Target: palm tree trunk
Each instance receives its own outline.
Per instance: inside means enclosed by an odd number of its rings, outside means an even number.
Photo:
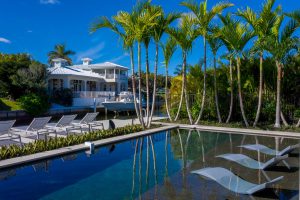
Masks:
[[[287,126],[285,127],[289,126],[289,125],[286,120],[282,112],[282,110],[280,114],[281,119],[283,122],[284,126]]]
[[[148,126],[152,125],[151,124],[152,118],[155,110],[156,96],[157,79],[158,63],[158,53],[159,47],[157,42],[156,41],[156,45],[155,62],[154,76],[153,91],[152,104],[150,117],[150,121],[148,122]]]
[[[170,116],[169,104],[168,99],[169,95],[168,86],[168,63],[166,63],[165,70],[166,70],[165,85],[165,104],[168,117],[171,122],[173,121],[171,115]]]
[[[297,125],[296,123],[296,128],[299,128],[300,126],[300,120],[299,118]]]
[[[249,126],[245,113],[244,108],[242,96],[241,82],[240,67],[240,58],[237,57],[237,71],[238,87],[238,91],[240,106],[241,112],[244,122],[247,128]]]
[[[206,56],[206,39],[204,36],[204,69],[203,76],[204,74],[203,79],[203,90],[202,99],[200,111],[199,115],[195,123],[196,124],[198,124],[201,119],[203,112],[205,103],[206,91],[206,69],[207,65]]]
[[[139,41],[138,46],[138,66],[139,82],[139,107],[141,122],[142,127],[145,128],[144,117],[143,118],[142,102],[142,96],[141,91],[142,87],[141,80],[141,44]]]
[[[253,127],[257,127],[256,126],[259,120],[261,110],[262,100],[263,84],[263,54],[261,51],[260,56],[260,64],[259,71],[260,69],[259,82],[259,89],[258,104],[257,111],[255,119],[253,126]]]
[[[281,66],[281,62],[280,64],[277,60],[276,62],[277,70],[277,85],[276,102],[276,116],[275,116],[276,118],[274,127],[276,128],[280,128],[281,127],[280,122],[281,105],[280,99],[281,97],[281,69],[282,71]]]
[[[214,55],[214,90],[216,110],[217,112],[218,122],[221,123],[222,121],[219,109],[218,97],[217,84],[216,69],[216,55]]]
[[[182,84],[181,93],[179,105],[176,116],[175,117],[174,121],[177,121],[179,117],[179,116],[182,106],[184,94],[184,82],[183,81],[184,77],[183,79],[184,74],[182,72]]]
[[[134,64],[134,58],[133,47],[130,47],[130,53],[131,63],[132,79],[132,88],[133,92],[134,104],[137,117],[139,120],[142,125],[142,120],[140,114],[139,108],[137,104],[136,97],[136,85]]]
[[[146,53],[145,51],[146,57],[146,99],[147,97],[146,104],[146,126],[149,126],[149,122],[150,110],[149,105],[150,107],[150,98],[149,81],[149,56],[148,49],[149,49],[147,45],[145,49]]]
[[[183,58],[184,58],[183,61],[183,79],[184,91],[186,106],[187,111],[190,123],[191,124],[193,124],[193,121],[191,112],[189,106],[189,98],[187,93],[186,74],[186,54],[184,51],[183,55],[184,53]]]
[[[230,67],[229,65],[230,71],[230,85],[231,93],[230,102],[230,106],[229,113],[227,118],[226,123],[229,123],[232,113],[233,107],[233,75],[232,62],[232,58],[230,58]]]

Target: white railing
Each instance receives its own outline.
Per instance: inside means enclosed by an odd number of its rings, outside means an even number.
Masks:
[[[73,97],[76,98],[99,98],[114,99],[115,97],[115,92],[105,91],[79,91],[77,92],[73,92]]]

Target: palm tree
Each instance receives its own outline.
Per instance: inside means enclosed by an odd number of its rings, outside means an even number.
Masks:
[[[171,36],[177,43],[181,48],[182,52],[182,57],[183,61],[182,68],[182,88],[180,100],[178,110],[175,118],[175,122],[178,118],[181,110],[183,99],[183,97],[185,97],[186,107],[190,123],[193,124],[193,121],[191,112],[189,106],[189,101],[187,92],[186,79],[186,75],[187,55],[190,50],[191,52],[193,40],[194,41],[196,39],[197,35],[195,30],[193,26],[193,21],[192,17],[187,15],[183,15],[181,19],[181,22],[178,28],[171,28],[167,31]]]
[[[75,52],[71,50],[66,50],[66,45],[64,44],[57,44],[54,46],[54,50],[49,52],[48,55],[48,63],[50,64],[52,63],[52,59],[59,58],[67,60],[67,63],[70,65],[72,65],[72,60],[69,56],[76,54],[75,53]]]
[[[194,15],[193,17],[195,25],[197,26],[197,33],[203,37],[204,45],[204,67],[203,88],[203,92],[201,104],[201,107],[199,115],[195,123],[198,124],[201,118],[203,113],[206,95],[206,70],[207,64],[206,57],[207,39],[211,22],[215,16],[219,14],[226,8],[233,6],[233,4],[229,3],[219,3],[212,7],[212,8],[209,12],[207,9],[207,0],[204,1],[199,4],[196,2],[192,0],[187,0],[189,1],[183,2],[180,4],[188,8]]]
[[[233,81],[233,68],[232,64],[234,56],[234,53],[231,45],[230,44],[234,42],[234,38],[229,35],[226,34],[228,27],[232,27],[233,28],[235,23],[237,23],[236,21],[232,19],[230,14],[225,15],[227,16],[223,16],[219,15],[219,17],[224,25],[219,31],[220,31],[220,35],[222,40],[229,41],[227,42],[223,42],[224,46],[227,48],[228,52],[225,56],[225,58],[229,60],[229,73],[230,93],[230,106],[228,114],[226,121],[226,123],[230,123],[228,122],[230,121],[233,109],[234,92]]]
[[[216,110],[219,124],[220,123],[222,122],[222,121],[219,109],[218,96],[217,85],[216,68],[216,58],[217,52],[219,49],[219,48],[223,46],[222,40],[219,37],[219,30],[216,30],[213,35],[209,35],[208,40],[208,42],[212,51],[213,55],[213,59],[214,75],[214,92],[215,100]]]
[[[263,46],[264,46],[265,39],[269,34],[270,36],[271,31],[275,24],[278,14],[281,10],[281,7],[279,6],[273,11],[272,11],[275,1],[276,0],[267,0],[263,5],[262,10],[257,14],[250,8],[249,7],[244,11],[239,10],[238,15],[245,19],[247,23],[251,26],[254,33],[257,37],[257,38],[256,42],[254,46],[254,50],[259,53],[260,60],[259,71],[260,76],[259,77],[259,88],[258,103],[256,115],[255,120],[253,126],[255,127],[257,124],[259,120],[261,110],[263,91],[263,62],[264,50]]]
[[[169,98],[168,83],[168,68],[170,60],[172,56],[176,50],[177,46],[176,41],[171,37],[169,37],[164,45],[162,43],[162,49],[164,57],[165,69],[166,74],[165,75],[165,104],[168,117],[171,122],[173,121],[171,116],[170,114],[168,98]]]
[[[136,89],[136,79],[135,74],[134,57],[134,53],[133,49],[134,43],[134,37],[132,37],[134,33],[134,30],[133,19],[135,16],[128,13],[122,12],[121,11],[118,15],[113,17],[113,21],[111,21],[106,17],[102,17],[92,24],[91,28],[91,32],[94,32],[100,29],[104,28],[108,28],[118,35],[121,39],[123,42],[123,48],[130,51],[131,68],[132,76],[132,87],[134,99],[135,110],[138,118],[141,124],[143,124],[142,121],[143,123],[142,115],[140,115],[140,111],[138,105],[137,106]],[[123,29],[122,33],[119,29]]]
[[[159,43],[163,35],[166,31],[171,23],[180,17],[180,14],[174,13],[170,13],[166,15],[163,11],[161,7],[154,7],[154,12],[155,14],[155,9],[159,11],[157,12],[160,12],[160,16],[156,18],[156,24],[153,28],[153,38],[155,42],[155,62],[153,90],[152,105],[151,110],[150,121],[148,122],[148,126],[150,126],[154,112],[156,99],[157,76],[158,64],[158,59]]]
[[[298,27],[300,26],[300,10],[296,10],[296,11],[290,13],[286,13],[285,15],[290,17],[294,19],[297,23]]]
[[[142,84],[141,77],[141,44],[145,39],[145,37],[149,37],[149,30],[151,30],[156,24],[156,18],[160,16],[161,14],[160,10],[159,9],[155,9],[149,10],[150,5],[150,1],[145,1],[147,2],[138,2],[138,3],[133,12],[136,13],[134,20],[134,37],[138,44],[138,64],[139,84],[139,96],[140,104],[139,102],[140,115],[142,115],[142,106],[141,99],[142,101],[141,88]],[[148,103],[147,112],[147,120],[149,116],[149,95],[147,98],[147,105]],[[144,119],[142,123],[144,127],[145,125]],[[145,124],[148,125],[148,119]]]
[[[265,48],[268,52],[272,54],[274,59],[276,63],[277,71],[277,80],[276,103],[276,118],[274,127],[279,128],[281,127],[280,123],[281,111],[281,89],[282,69],[284,68],[284,64],[289,55],[299,48],[299,38],[292,36],[296,30],[298,26],[297,22],[295,20],[291,20],[287,25],[282,28],[282,25],[284,18],[283,14],[277,17],[276,24],[272,30],[271,34],[266,40]]]
[[[249,30],[247,26],[243,24],[238,21],[233,21],[229,23],[228,22],[227,17],[221,17],[222,22],[226,24],[222,29],[221,29],[223,42],[232,50],[236,58],[237,72],[238,93],[241,112],[244,122],[247,128],[249,125],[245,114],[242,95],[242,93],[240,67],[242,53],[246,45],[254,36],[253,32]]]

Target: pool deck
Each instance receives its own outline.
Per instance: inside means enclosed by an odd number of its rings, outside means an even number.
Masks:
[[[253,135],[271,137],[283,137],[287,138],[300,139],[300,133],[298,132],[292,132],[276,131],[260,130],[254,129],[236,128],[220,127],[210,126],[196,125],[180,124],[175,124],[178,125],[180,129],[181,128],[192,129],[197,129],[205,131],[218,132],[223,132],[237,134],[242,134]],[[151,123],[158,125],[167,126],[174,125],[175,123],[154,122],[153,122]]]

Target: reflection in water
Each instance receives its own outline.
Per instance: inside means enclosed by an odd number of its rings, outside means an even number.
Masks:
[[[7,173],[9,178],[0,182],[0,194],[3,199],[77,199],[81,197],[87,199],[99,199],[99,191],[101,191],[101,199],[164,199],[168,200],[191,199],[290,199],[299,193],[299,153],[294,156],[288,156],[287,161],[293,170],[286,170],[285,165],[281,163],[277,167],[267,170],[253,170],[215,156],[227,153],[241,153],[260,162],[265,162],[273,157],[258,151],[253,151],[237,147],[243,144],[261,144],[273,149],[279,150],[300,142],[296,140],[268,137],[206,132],[195,130],[183,130],[175,129],[170,131],[163,132],[96,149],[101,151],[87,159],[84,152],[63,157],[34,165],[34,169],[40,173],[36,173],[31,167],[23,167]],[[228,170],[251,183],[259,184],[283,175],[284,179],[274,188],[256,194],[252,197],[233,193],[224,188],[216,183],[190,173],[192,171],[208,167],[222,167]],[[28,198],[24,195],[25,191],[32,191]],[[0,180],[2,175],[0,171]],[[231,183],[235,181],[232,178]],[[24,184],[27,180],[28,184]]]

